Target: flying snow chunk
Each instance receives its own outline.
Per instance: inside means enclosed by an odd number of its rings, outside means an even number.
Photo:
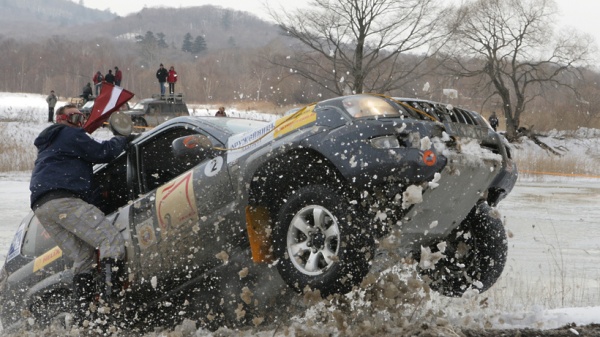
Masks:
[[[432,146],[432,142],[429,137],[425,137],[420,140],[420,150],[423,151],[430,149]]]
[[[412,185],[407,188],[405,192],[403,192],[403,197],[402,208],[406,209],[411,206],[409,205],[420,203],[423,201],[422,190],[422,186]]]
[[[438,252],[432,253],[430,248],[421,246],[421,257],[419,263],[419,267],[425,270],[431,269],[435,269],[435,265],[440,259],[445,258],[445,254],[444,256],[441,252]]]
[[[458,91],[455,89],[443,89],[443,95],[447,96],[449,98],[453,99],[458,98]]]
[[[429,91],[430,87],[430,86],[429,82],[426,82],[423,87],[422,91],[427,92]]]
[[[432,189],[434,189],[438,187],[439,185],[439,181],[441,178],[441,174],[438,172],[436,172],[432,181],[428,182],[428,186]]]

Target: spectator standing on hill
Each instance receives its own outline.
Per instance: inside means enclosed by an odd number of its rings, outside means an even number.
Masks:
[[[95,95],[98,96],[101,88],[102,82],[105,79],[100,71],[97,71],[93,78],[93,82],[95,87]]]
[[[225,111],[225,109],[222,105],[222,107],[219,107],[218,111],[215,114],[216,117],[227,117],[227,115]]]
[[[107,74],[105,76],[104,80],[108,83],[115,84],[115,77],[113,73],[112,75],[112,71],[113,70],[109,69]]]
[[[119,68],[115,66],[115,73],[114,75],[115,79],[115,83],[113,83],[117,86],[121,86],[122,76],[122,72]]]
[[[56,104],[58,100],[56,95],[55,94],[54,90],[51,90],[50,94],[47,96],[46,101],[48,105],[48,122],[53,122],[54,116],[54,109]]]
[[[489,120],[489,122],[495,132],[497,129],[497,127],[499,123],[498,119],[496,115],[495,111],[490,115]]]
[[[161,96],[165,96],[165,84],[167,80],[168,75],[168,71],[164,68],[163,64],[161,63],[159,68],[156,73],[156,77],[158,80],[160,87],[160,92]]]
[[[168,77],[167,80],[169,84],[169,92],[172,96],[174,94],[175,88],[175,84],[177,81],[177,73],[174,68],[175,67],[171,66],[168,73]]]

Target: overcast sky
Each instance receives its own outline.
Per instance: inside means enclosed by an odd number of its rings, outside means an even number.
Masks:
[[[208,5],[214,5],[253,13],[258,16],[264,19],[268,19],[266,8],[267,3],[271,8],[278,8],[283,6],[287,9],[307,4],[310,0],[219,0],[217,1],[201,0],[104,0],[100,1],[96,0],[83,0],[84,5],[88,7],[103,10],[107,9],[119,15],[123,16],[140,11],[145,7],[184,7]],[[600,46],[600,21],[598,18],[600,0],[555,0],[558,6],[560,17],[560,25],[569,25],[583,32],[593,35],[596,39],[596,43]],[[76,3],[80,0],[72,0]],[[453,0],[458,2],[461,0]]]

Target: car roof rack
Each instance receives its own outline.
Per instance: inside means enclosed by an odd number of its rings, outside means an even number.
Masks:
[[[167,102],[173,103],[177,102],[178,103],[183,102],[184,94],[182,93],[179,93],[175,94],[163,94],[165,95],[157,94],[152,94],[152,99],[164,100]]]

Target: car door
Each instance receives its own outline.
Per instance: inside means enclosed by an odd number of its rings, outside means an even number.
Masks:
[[[172,151],[172,143],[176,138],[197,134],[208,136],[215,146],[223,146],[217,140],[201,130],[185,125],[179,125],[163,130],[146,141],[136,145],[136,182],[141,195],[131,206],[131,230],[136,253],[135,270],[140,279],[157,281],[153,286],[156,291],[167,285],[171,288],[175,283],[187,281],[192,274],[199,273],[216,264],[215,254],[227,240],[216,243],[214,237],[206,229],[215,226],[216,213],[231,204],[232,194],[222,191],[231,191],[231,183],[222,156],[198,156],[193,159],[187,158],[177,158]]]

